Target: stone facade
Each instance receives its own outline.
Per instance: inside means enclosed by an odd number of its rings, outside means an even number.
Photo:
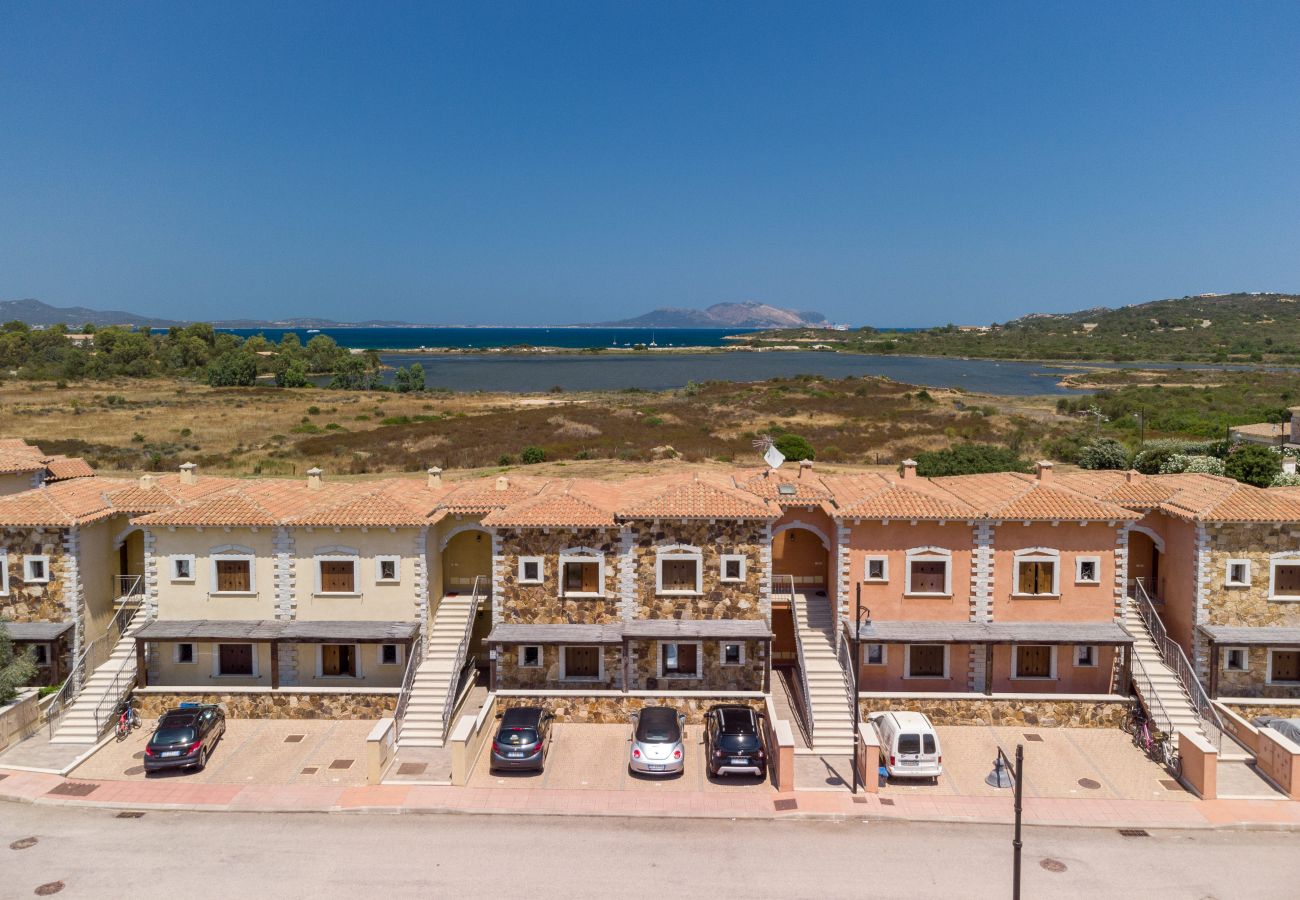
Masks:
[[[0,548],[7,556],[8,580],[8,596],[0,596],[0,618],[18,622],[61,622],[75,618],[64,595],[64,574],[70,563],[64,552],[64,534],[56,529],[1,528],[0,533]],[[49,557],[49,583],[28,584],[24,579],[23,557],[28,555],[44,555]]]
[[[729,520],[710,522],[703,521],[641,522],[631,523],[634,579],[633,583],[635,619],[762,619],[763,554],[767,548],[767,524],[759,521]],[[657,550],[688,548],[699,549],[702,555],[701,592],[699,596],[664,596],[657,593]],[[745,579],[738,582],[723,582],[720,576],[721,556],[725,554],[743,554],[746,558]]]
[[[1127,716],[1129,706],[1125,700],[1099,701],[1058,700],[1048,697],[1029,699],[1002,699],[975,695],[970,698],[874,697],[860,699],[860,713],[864,720],[870,712],[905,710],[924,713],[935,725],[954,726],[987,725],[1045,727],[1076,727],[1103,728],[1120,727]]]
[[[621,647],[614,645],[607,645],[601,648],[603,661],[604,680],[591,680],[561,679],[561,645],[540,645],[543,664],[539,667],[520,667],[519,662],[519,645],[505,645],[499,649],[496,664],[497,689],[533,690],[548,689],[578,690],[587,689],[605,690],[622,688],[622,672]]]
[[[762,699],[719,696],[666,697],[610,696],[567,696],[542,698],[498,696],[498,706],[504,708],[541,705],[559,721],[598,724],[615,724],[630,723],[631,714],[648,706],[671,706],[687,717],[688,724],[701,724],[708,709],[719,704],[733,704],[746,705],[762,713],[766,705]]]
[[[1300,699],[1300,684],[1267,684],[1269,648],[1260,646],[1245,647],[1249,669],[1245,671],[1231,671],[1223,669],[1224,650],[1220,651],[1219,670],[1217,683],[1218,696],[1271,698],[1286,699]]]
[[[377,720],[394,714],[397,698],[397,693],[368,693],[363,691],[343,693],[289,692],[169,692],[137,691],[134,695],[140,715],[146,720],[158,717],[182,702],[220,704],[228,718],[247,719],[302,719]]]
[[[619,530],[584,529],[580,530],[498,529],[497,541],[500,570],[496,574],[498,596],[494,599],[500,611],[499,622],[529,624],[600,624],[618,621],[620,617],[617,577],[619,542]],[[584,548],[596,551],[604,560],[603,598],[581,597],[565,597],[561,595],[559,560],[561,551],[571,550]],[[542,557],[543,581],[539,584],[520,584],[518,578],[520,556]]]
[[[702,662],[700,679],[660,677],[658,669],[660,650],[660,641],[629,641],[628,648],[629,652],[630,690],[640,690],[763,691],[766,645],[763,641],[729,641],[725,643],[742,643],[744,662],[739,665],[723,665],[721,661],[721,642],[716,640],[699,641]]]
[[[1294,553],[1300,564],[1300,523],[1275,525],[1265,524],[1223,524],[1209,527],[1208,580],[1206,587],[1206,617],[1203,624],[1235,626],[1300,626],[1300,602],[1269,600],[1271,556],[1276,553]],[[1242,587],[1230,587],[1225,584],[1228,559],[1250,560],[1250,585]]]

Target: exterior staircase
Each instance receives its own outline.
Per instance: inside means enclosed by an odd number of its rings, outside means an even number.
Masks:
[[[451,723],[447,720],[453,706],[470,633],[480,596],[477,590],[470,594],[458,594],[444,597],[438,607],[429,630],[425,657],[418,665],[400,726],[398,741],[402,747],[443,747]]]
[[[88,677],[50,738],[50,743],[69,744],[93,744],[99,739],[112,721],[121,700],[134,688],[136,680],[136,650],[134,634],[150,620],[150,615],[138,614],[133,616],[105,662],[98,666]]]
[[[1187,729],[1206,737],[1200,716],[1178,676],[1165,662],[1147,624],[1139,611],[1137,599],[1129,598],[1125,606],[1125,627],[1134,638],[1132,675],[1140,699],[1158,730],[1173,734],[1181,729]]]
[[[851,713],[844,672],[837,654],[837,625],[829,598],[796,593],[791,597],[800,653],[800,676],[806,687],[807,700],[811,708],[811,752],[818,754],[852,755],[854,748]]]

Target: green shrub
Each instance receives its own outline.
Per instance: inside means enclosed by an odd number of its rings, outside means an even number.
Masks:
[[[811,444],[803,437],[792,433],[786,432],[777,437],[774,442],[775,447],[784,455],[787,460],[796,461],[815,459],[815,451]]]
[[[1075,462],[1082,468],[1093,470],[1114,470],[1128,468],[1128,454],[1124,446],[1114,439],[1106,438],[1100,438],[1080,449]]]
[[[524,464],[536,464],[544,462],[546,458],[545,449],[535,446],[528,446],[522,450],[520,458]]]
[[[943,450],[919,453],[916,458],[918,475],[929,477],[997,472],[1029,472],[1032,468],[1029,462],[1018,456],[1014,451],[1000,446],[968,443],[962,443]]]
[[[1259,487],[1268,487],[1281,471],[1281,455],[1268,447],[1251,444],[1243,444],[1235,448],[1226,458],[1224,474],[1239,481]]]

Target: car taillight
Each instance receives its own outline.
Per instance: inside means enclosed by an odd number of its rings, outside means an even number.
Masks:
[[[721,758],[725,755],[723,751],[719,750],[715,750],[714,753],[715,758]]]
[[[757,751],[757,755],[759,759],[763,759],[765,758],[765,754],[764,750],[760,749]]]
[[[939,755],[938,758],[938,763],[941,764],[942,764],[942,759],[943,759],[942,755]]]
[[[896,766],[896,758],[893,754],[889,758],[889,766]]]
[[[156,755],[154,750],[150,745],[146,745],[145,752],[146,756],[150,756],[151,757]]]
[[[680,759],[682,756],[682,750],[674,750],[673,755],[674,759]]]
[[[638,759],[642,756],[639,748],[634,748],[632,752],[633,757]]]
[[[497,742],[493,741],[492,748],[494,753],[501,754],[505,752],[504,748]]]
[[[202,740],[196,741],[186,748],[185,753],[187,755],[191,754],[197,751],[202,745]]]

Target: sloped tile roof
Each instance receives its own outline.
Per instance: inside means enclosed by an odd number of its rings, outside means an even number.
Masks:
[[[1183,473],[1162,475],[1119,473],[1071,473],[1062,479],[1080,491],[1090,493],[1102,500],[1134,509],[1157,509],[1169,515],[1193,521],[1252,522],[1300,521],[1300,491],[1284,488],[1263,489],[1241,483],[1227,477],[1200,473]]]
[[[479,514],[510,505],[537,494],[545,482],[537,479],[511,476],[507,478],[503,487],[498,487],[498,478],[488,477],[458,484],[441,499],[440,507],[450,513]]]
[[[834,500],[834,493],[822,480],[820,476],[805,468],[792,471],[783,468],[777,470],[765,469],[755,472],[739,472],[734,477],[736,486],[758,497],[776,502],[782,505],[808,506]]]
[[[18,474],[46,470],[46,464],[39,455],[21,450],[15,449],[0,448],[0,474]]]
[[[84,459],[77,457],[54,456],[48,458],[46,464],[46,481],[57,481],[75,478],[92,477],[96,474],[94,469]]]
[[[69,526],[89,523],[112,515],[119,511],[112,503],[108,495],[110,489],[130,484],[124,480],[94,477],[57,482],[21,492],[0,497],[0,525],[37,527],[42,526]]]
[[[672,518],[777,518],[780,512],[775,505],[742,490],[702,479],[698,474],[693,479],[671,487],[647,499],[636,501],[618,510],[620,518],[645,519]]]
[[[920,519],[933,520],[966,519],[978,517],[979,511],[954,497],[945,497],[935,490],[921,490],[897,482],[874,494],[863,497],[837,511],[838,518],[882,519]]]
[[[600,505],[570,489],[548,492],[488,513],[482,520],[483,524],[490,527],[570,527],[615,528],[618,524],[612,508]]]
[[[1107,502],[1069,488],[1065,485],[1042,481],[1036,477],[1017,473],[991,473],[975,475],[950,476],[932,479],[932,483],[947,490],[991,519],[1044,521],[1067,520],[1088,520],[1097,521],[1132,520],[1140,517],[1136,513],[1117,504]]]

